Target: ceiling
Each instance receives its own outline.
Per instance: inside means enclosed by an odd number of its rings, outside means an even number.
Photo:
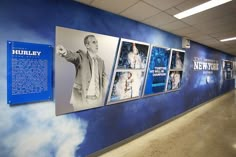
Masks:
[[[225,4],[203,12],[180,20],[172,16],[180,12],[188,9],[205,2],[210,0],[75,0],[87,5],[111,12],[146,24],[175,34],[189,38],[189,39],[208,46],[228,53],[236,56],[236,41],[222,42],[218,40],[231,37],[236,37],[236,0],[232,0],[232,1]]]

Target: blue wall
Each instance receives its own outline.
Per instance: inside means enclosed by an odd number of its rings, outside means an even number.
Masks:
[[[199,57],[221,61],[223,59],[234,60],[233,56],[229,55],[193,42],[191,42],[191,49],[188,49],[185,56],[185,61],[182,86],[179,91],[164,94],[104,107],[55,117],[55,102],[48,102],[23,105],[15,107],[9,107],[6,103],[6,94],[7,89],[6,84],[6,41],[8,40],[47,44],[54,45],[55,37],[55,27],[60,26],[130,39],[151,43],[166,47],[181,48],[181,38],[171,34],[131,20],[68,0],[0,0],[0,19],[1,23],[0,30],[0,64],[1,68],[0,73],[0,117],[1,121],[0,126],[0,156],[8,157],[43,156],[85,156],[122,140],[156,125],[197,105],[234,89],[234,80],[222,81],[222,74],[219,72],[210,76],[212,81],[206,82],[206,76],[199,72],[193,71],[193,57]]]

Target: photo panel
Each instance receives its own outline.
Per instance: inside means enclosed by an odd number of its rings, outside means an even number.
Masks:
[[[169,66],[169,70],[167,79],[168,81],[166,85],[166,91],[174,91],[180,89],[181,85],[182,76],[183,72],[184,62],[185,51],[183,50],[175,49],[171,49],[171,60]]]
[[[131,40],[123,39],[122,38],[120,44],[119,48],[119,52],[118,63],[117,69],[145,69],[146,67],[148,55],[149,48],[149,44]]]
[[[117,58],[116,60],[116,64],[113,75],[111,84],[107,103],[108,105],[131,100],[140,98],[142,96],[144,80],[145,79],[147,64],[149,57],[149,49],[150,45],[147,43],[126,39],[121,39],[120,41]]]
[[[144,77],[145,72],[143,71],[119,71],[121,72],[116,72],[114,81],[111,92],[110,101],[111,103],[114,102],[126,101],[132,99],[140,97],[142,93],[142,88]]]
[[[233,61],[233,78],[236,78],[236,61]]]
[[[223,60],[222,66],[223,74],[223,79],[226,80],[233,79],[233,62],[228,60]]]
[[[167,87],[167,91],[175,90],[179,89],[181,85],[182,75],[183,72],[181,71],[170,71],[169,73]]]
[[[167,82],[168,70],[170,58],[170,48],[159,47],[157,46],[152,46],[152,48],[149,61],[148,69],[146,77],[144,93],[145,97],[147,95],[151,95],[160,93],[165,92],[166,82]]]
[[[185,51],[178,50],[176,49],[172,49],[171,64],[170,69],[183,69],[184,61]]]
[[[55,66],[56,71],[55,74],[55,93],[56,111],[56,115],[64,114],[66,113],[85,110],[99,107],[104,106],[112,74],[113,67],[115,63],[115,59],[119,38],[95,33],[83,31],[61,27],[56,27],[56,31]]]

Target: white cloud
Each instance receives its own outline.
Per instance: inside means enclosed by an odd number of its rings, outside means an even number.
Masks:
[[[0,145],[9,151],[11,153],[6,156],[19,157],[38,157],[46,156],[48,157],[52,156],[61,157],[73,157],[79,145],[83,142],[86,132],[87,124],[84,120],[76,119],[73,115],[55,116],[54,110],[55,104],[52,102],[48,102],[35,104],[31,104],[14,107],[10,107],[0,101],[0,117],[1,121],[0,126]],[[0,152],[0,156],[5,155]]]

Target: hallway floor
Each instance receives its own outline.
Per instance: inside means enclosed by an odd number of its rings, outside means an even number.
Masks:
[[[236,157],[236,89],[230,92],[213,100],[190,112],[166,124],[153,130],[142,136],[106,153],[100,156],[103,157]]]

